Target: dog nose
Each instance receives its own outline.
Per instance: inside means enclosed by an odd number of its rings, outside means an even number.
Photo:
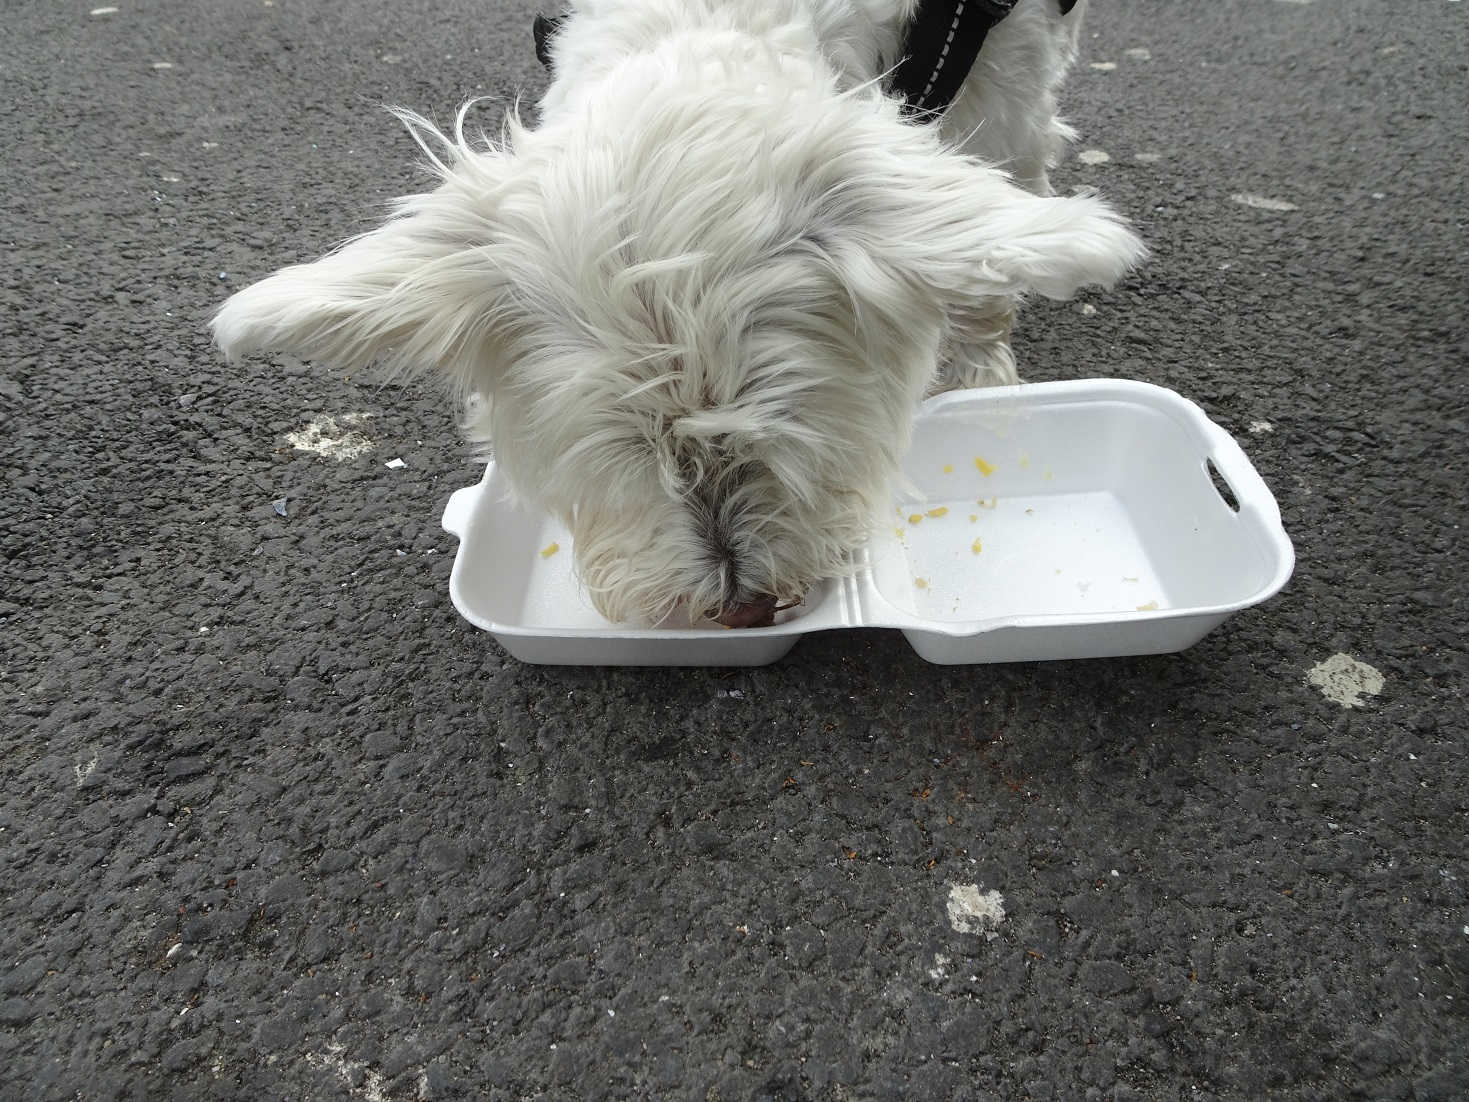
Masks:
[[[746,603],[722,610],[715,618],[718,623],[731,628],[767,627],[773,624],[776,610],[777,598],[773,596],[762,596]]]

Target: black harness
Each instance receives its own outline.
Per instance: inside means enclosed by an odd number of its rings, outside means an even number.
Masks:
[[[889,91],[903,99],[910,114],[934,119],[946,111],[960,91],[989,32],[1012,11],[1018,0],[921,0],[912,22],[907,29],[900,62],[893,72]],[[1058,0],[1063,16],[1074,7],[1076,0]]]
[[[1014,8],[1018,0],[921,0],[913,21],[907,29],[900,61],[892,72],[889,91],[903,100],[908,113],[929,120],[943,115],[958,94],[979,53],[987,34]],[[549,17],[537,14],[532,27],[537,58],[547,69],[551,68],[550,41],[567,15]],[[1058,0],[1062,14],[1068,14],[1078,0]]]

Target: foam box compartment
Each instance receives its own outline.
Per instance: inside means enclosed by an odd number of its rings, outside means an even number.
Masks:
[[[749,666],[777,661],[808,632],[837,628],[898,629],[923,659],[944,665],[1153,654],[1187,649],[1232,614],[1273,596],[1289,578],[1295,558],[1274,498],[1234,439],[1191,402],[1166,388],[1122,380],[1084,380],[954,392],[926,400],[917,413],[903,482],[847,576],[823,583],[770,627],[730,631],[718,626],[637,628],[608,623],[588,603],[574,575],[570,533],[557,521],[514,505],[492,462],[478,485],[455,491],[444,512],[443,527],[461,540],[450,579],[451,599],[461,614],[522,661],[547,664]],[[540,555],[554,541],[559,552]]]

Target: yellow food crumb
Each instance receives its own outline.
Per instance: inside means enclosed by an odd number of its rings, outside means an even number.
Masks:
[[[981,457],[975,456],[974,461],[975,466],[985,477],[989,477],[996,468]]]
[[[916,588],[926,590],[928,587],[928,583],[927,579],[919,577],[914,579],[914,584]]]
[[[928,510],[926,515],[930,517],[941,517],[949,513],[947,507],[940,506],[933,509]]]
[[[1027,508],[1024,512],[1028,515],[1033,515],[1035,511],[1031,508]]]
[[[548,558],[558,552],[560,548],[558,542],[554,541],[540,551],[541,558]]]
[[[945,464],[942,469],[944,473],[953,473],[953,468],[952,464]]]
[[[1144,604],[1136,606],[1138,611],[1147,611],[1158,610],[1159,606],[1157,601],[1155,600]]]
[[[977,503],[981,508],[994,509],[997,505],[998,499],[996,496],[989,499],[977,499]]]
[[[1029,468],[1031,461],[1029,455],[1023,452],[1019,457],[1018,464],[1022,469]]]
[[[913,525],[916,525],[921,522],[923,518],[923,514],[919,513],[913,513],[908,518],[908,522]]]
[[[977,522],[978,518],[977,514],[969,514],[968,518],[970,523],[973,523]]]
[[[1048,469],[1044,471],[1043,476],[1045,480],[1049,480],[1053,479],[1053,472]]]
[[[974,554],[980,554],[982,550],[981,540],[977,538],[972,543],[971,549]]]
[[[901,528],[895,528],[894,532],[897,538],[901,541],[905,539],[905,531]]]

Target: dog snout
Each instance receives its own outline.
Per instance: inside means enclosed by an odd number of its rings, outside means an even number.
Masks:
[[[767,627],[773,625],[777,602],[776,596],[767,595],[739,605],[724,609],[714,618],[719,623],[730,628]]]

